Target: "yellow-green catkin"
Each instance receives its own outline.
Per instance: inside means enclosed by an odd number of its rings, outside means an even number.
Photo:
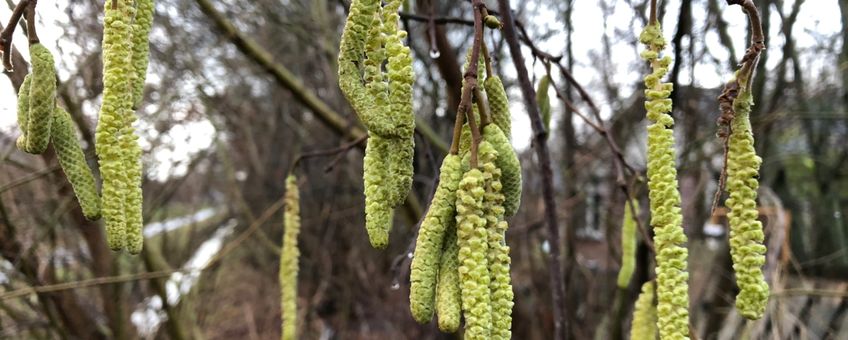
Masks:
[[[59,162],[65,174],[73,189],[85,217],[90,220],[96,220],[100,218],[101,200],[95,182],[93,174],[86,161],[85,156],[77,138],[76,129],[71,117],[63,108],[55,107],[51,136],[52,142]]]
[[[728,216],[730,228],[730,247],[737,284],[741,290],[736,298],[736,306],[741,315],[752,320],[760,319],[764,314],[769,295],[769,288],[762,271],[765,260],[764,232],[761,223],[758,219],[758,213],[756,201],[758,185],[758,173],[762,160],[755,152],[753,135],[749,118],[753,99],[750,91],[745,90],[746,86],[742,84],[738,97],[733,102],[735,114],[731,124],[727,165],[727,190],[729,194],[726,204],[730,209]]]
[[[17,112],[17,120],[21,133],[16,142],[16,147],[22,151],[26,151],[26,140],[27,126],[29,118],[29,107],[30,101],[29,97],[31,85],[32,74],[28,74],[24,79],[18,93]]]
[[[459,271],[462,307],[466,323],[466,329],[464,337],[468,339],[489,339],[491,335],[492,323],[491,296],[489,285],[491,280],[487,262],[488,245],[486,221],[484,214],[483,197],[485,193],[485,178],[480,169],[474,168],[466,172],[461,180],[457,196],[457,234],[459,249]],[[485,159],[484,154],[481,150],[480,158]]]
[[[390,0],[382,11],[383,15],[384,31],[388,61],[386,65],[389,83],[389,94],[390,104],[388,109],[392,116],[392,122],[398,136],[404,139],[412,139],[415,125],[412,95],[412,88],[415,76],[413,71],[411,51],[409,47],[403,45],[402,41],[407,38],[407,32],[399,28],[398,24],[400,20],[398,10],[403,0]]]
[[[461,305],[461,295],[460,282],[458,268],[459,268],[457,236],[455,223],[445,231],[444,244],[440,259],[438,277],[438,281],[436,289],[436,312],[438,319],[438,326],[441,331],[451,333],[456,332],[460,326],[461,314],[462,310]]]
[[[135,121],[135,117],[132,111],[125,112],[125,126],[120,138],[121,147],[124,153],[123,160],[126,177],[124,210],[126,221],[126,247],[128,252],[132,254],[136,254],[140,253],[143,247],[143,216],[142,177],[141,150],[137,140],[138,138],[134,131],[131,124]]]
[[[53,56],[44,45],[37,43],[30,46],[30,51],[32,67],[32,77],[29,96],[29,112],[26,127],[26,152],[37,154],[45,152],[50,140],[50,133],[55,103],[56,82]]]
[[[350,9],[341,38],[338,62],[339,85],[355,112],[363,123],[369,121],[369,114],[372,110],[372,102],[369,98],[368,92],[360,76],[360,64],[363,60],[368,33],[375,15],[379,8],[380,0],[352,0]]]
[[[658,22],[647,26],[640,35],[640,41],[648,47],[640,56],[652,65],[653,72],[645,77],[647,118],[651,121],[648,127],[648,162],[647,169],[651,214],[651,224],[655,232],[656,264],[658,305],[657,309],[659,330],[661,339],[688,339],[689,333],[687,251],[684,245],[687,240],[682,227],[682,219],[675,161],[675,144],[672,127],[674,123],[673,118],[668,114],[672,108],[672,103],[669,97],[672,90],[672,83],[663,83],[659,80],[667,73],[671,60],[670,56],[658,57],[666,45]]]
[[[389,168],[390,191],[388,197],[388,202],[393,208],[403,204],[411,189],[414,171],[414,141],[412,138],[398,139],[387,139],[388,145],[387,160]]]
[[[420,323],[427,323],[432,319],[435,301],[435,291],[438,279],[441,254],[446,231],[453,228],[455,221],[455,214],[456,192],[462,176],[461,165],[461,157],[453,154],[448,154],[443,161],[440,171],[440,180],[428,210],[421,224],[418,235],[410,272],[410,307],[413,317]]]
[[[383,33],[383,26],[381,12],[378,6],[378,11],[373,14],[368,25],[369,28],[365,42],[365,58],[363,62],[363,77],[369,98],[371,111],[368,115],[368,121],[362,121],[370,133],[386,137],[394,135],[394,131],[390,112],[388,106],[389,102],[388,81],[383,69],[387,56],[386,50],[384,46],[385,40]]]
[[[365,204],[365,223],[370,242],[374,248],[383,249],[388,245],[388,235],[391,228],[393,216],[393,206],[388,204],[390,192],[390,180],[389,165],[386,159],[391,141],[382,138],[376,135],[372,135],[368,138],[363,164]]]
[[[520,161],[508,138],[496,124],[490,124],[483,128],[483,139],[489,142],[497,152],[497,157],[495,161],[496,166],[502,171],[501,178],[501,182],[503,187],[505,216],[509,217],[515,215],[520,207],[522,190],[522,174]]]
[[[630,337],[633,340],[652,340],[657,339],[657,309],[654,303],[655,289],[653,281],[649,281],[643,284],[640,294],[635,304],[633,314]]]
[[[625,289],[629,286],[635,267],[635,261],[637,241],[636,226],[636,220],[629,207],[628,200],[624,205],[624,215],[622,223],[621,240],[622,256],[621,263],[621,268],[618,274],[617,281],[617,287]],[[638,209],[637,201],[632,200],[634,209]]]
[[[499,127],[507,137],[507,139],[511,139],[511,120],[508,99],[502,80],[496,75],[492,75],[483,82],[483,86],[487,96],[492,122]]]
[[[130,107],[123,110],[123,124],[119,138],[119,143],[122,153],[125,175],[126,176],[124,210],[126,225],[126,248],[129,253],[134,254],[140,253],[143,247],[143,224],[142,169],[141,158],[142,152],[133,125],[137,119],[133,109],[141,102],[141,96],[146,76],[148,43],[147,39],[152,21],[152,15],[153,7],[152,0],[137,0],[138,8],[127,8],[135,18],[131,27],[132,47],[131,61],[134,68],[129,81],[130,88],[124,99],[130,102]]]
[[[136,16],[133,22],[133,38],[132,58],[133,68],[136,74],[133,86],[133,108],[138,108],[143,98],[143,93],[148,65],[149,59],[149,34],[152,26],[154,11],[154,0],[136,0],[137,6]]]
[[[128,16],[135,18],[129,28],[130,44],[130,64],[132,68],[128,73],[128,88],[122,99],[129,103],[122,105],[121,115],[123,120],[122,126],[118,137],[118,143],[121,150],[122,161],[125,174],[123,211],[125,216],[125,247],[130,254],[139,254],[143,247],[143,201],[141,185],[142,178],[141,150],[133,124],[137,120],[133,109],[140,103],[145,79],[148,57],[147,53],[148,47],[147,39],[152,21],[152,15],[153,7],[152,0],[137,0],[138,8],[129,4],[124,8]]]
[[[539,81],[537,88],[537,101],[540,111],[545,129],[549,131],[550,130],[551,112],[551,107],[550,98],[548,94],[550,85],[550,78],[546,73]]]
[[[123,150],[120,140],[132,103],[131,80],[134,74],[132,63],[132,22],[134,13],[133,0],[119,0],[105,6],[103,42],[103,55],[104,81],[103,100],[95,135],[95,146],[99,159],[102,181],[102,215],[105,221],[108,246],[115,251],[126,248],[126,230],[125,203],[129,198],[127,185],[128,179],[124,153],[132,150]]]
[[[496,164],[498,153],[491,143],[484,139],[479,147],[481,166],[485,182],[485,191],[483,202],[487,234],[487,260],[490,276],[489,288],[491,299],[492,326],[491,339],[511,339],[511,317],[513,304],[513,294],[509,270],[511,261],[509,254],[509,248],[505,242],[505,235],[508,225],[504,218],[504,196],[501,183],[501,171]]]
[[[300,203],[296,177],[290,174],[286,180],[285,206],[284,215],[284,233],[282,243],[279,278],[281,289],[282,331],[282,340],[296,340],[297,316],[297,285],[299,252],[297,239],[300,231]]]

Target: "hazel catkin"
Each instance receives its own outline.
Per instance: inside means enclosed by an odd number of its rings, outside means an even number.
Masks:
[[[286,185],[284,219],[284,232],[281,252],[279,278],[281,289],[282,327],[282,340],[296,340],[297,316],[297,284],[299,260],[298,237],[300,230],[300,203],[296,177],[291,173],[286,180]]]
[[[660,336],[664,339],[688,339],[689,332],[687,250],[684,246],[687,240],[682,227],[682,219],[675,161],[675,144],[672,127],[674,123],[673,119],[669,114],[673,105],[669,98],[673,84],[659,82],[661,78],[667,73],[671,58],[667,56],[660,59],[659,55],[666,46],[659,23],[647,25],[640,36],[640,41],[649,48],[640,55],[651,64],[653,72],[645,77],[647,118],[651,121],[648,127],[648,159],[647,170],[651,216],[651,225],[655,231],[656,263],[658,304],[657,311]]]
[[[26,127],[26,153],[39,154],[45,151],[50,140],[50,132],[55,104],[56,82],[53,56],[44,45],[37,43],[30,46],[30,51],[32,66],[32,77],[29,95],[29,112]]]
[[[457,235],[455,222],[445,231],[444,244],[440,259],[436,290],[436,312],[438,319],[438,326],[441,331],[451,333],[456,332],[460,325],[462,309],[460,282],[458,270],[459,264],[458,256],[459,248],[457,241]]]
[[[457,234],[459,249],[458,257],[462,307],[466,323],[465,339],[489,339],[491,331],[491,300],[489,288],[490,279],[486,257],[487,251],[487,240],[486,221],[483,215],[484,177],[482,172],[478,169],[474,168],[464,174],[457,193]]]
[[[130,114],[132,101],[131,80],[133,72],[132,59],[132,22],[134,14],[133,0],[117,0],[114,6],[105,6],[103,49],[104,86],[102,103],[95,134],[95,146],[99,159],[102,181],[102,202],[101,212],[105,222],[108,246],[115,251],[127,247],[126,212],[125,202],[129,199],[129,179],[127,175],[125,152],[130,150],[123,150],[120,140],[127,119],[125,115]]]
[[[518,157],[508,139],[497,125],[491,124],[483,128],[483,139],[489,142],[497,152],[497,157],[494,162],[498,168],[502,171],[501,178],[501,182],[503,186],[505,216],[509,217],[515,215],[520,207],[522,190],[522,176],[521,165]]]
[[[765,238],[756,203],[759,170],[762,160],[755,152],[753,135],[749,118],[753,98],[749,91],[743,89],[733,103],[735,115],[731,123],[731,133],[729,137],[729,145],[727,165],[727,189],[730,195],[725,204],[731,209],[728,215],[730,230],[730,247],[737,284],[740,290],[736,298],[736,306],[742,316],[752,320],[760,319],[764,314],[769,295],[769,288],[764,278],[762,267],[765,263],[766,248],[763,244]]]
[[[393,216],[393,206],[388,204],[391,189],[388,157],[390,141],[374,135],[369,137],[363,162],[365,205],[365,223],[370,242],[374,248],[383,249],[388,245],[388,235],[391,228]]]
[[[652,340],[657,339],[657,310],[654,301],[654,285],[653,281],[648,281],[643,284],[639,295],[634,307],[630,337],[633,340]]]
[[[416,242],[415,252],[411,262],[410,279],[410,307],[413,317],[420,323],[427,323],[432,319],[435,301],[434,297],[441,254],[446,231],[452,229],[455,223],[455,208],[457,187],[462,176],[460,155],[448,154],[443,161],[440,171],[440,180],[428,210],[421,224]]]
[[[143,98],[143,93],[148,65],[149,59],[149,34],[152,26],[154,11],[154,0],[136,0],[137,6],[136,15],[133,22],[132,35],[132,60],[135,76],[132,93],[133,93],[132,108],[138,108]]]
[[[624,205],[624,215],[622,223],[621,238],[621,245],[622,253],[621,268],[617,277],[617,285],[619,288],[626,289],[630,283],[635,267],[635,261],[637,241],[636,226],[636,220],[632,213],[628,203],[630,200],[629,198]],[[638,204],[636,200],[632,200],[633,208],[638,211]]]
[[[76,129],[71,117],[65,110],[57,106],[54,111],[54,115],[51,136],[52,141],[59,163],[72,187],[85,217],[90,220],[96,220],[100,218],[101,200],[95,182],[93,174],[86,161],[85,156],[77,138]]]
[[[371,117],[369,115],[374,109],[373,101],[370,97],[366,86],[360,76],[361,70],[359,66],[363,61],[368,33],[376,14],[380,8],[380,0],[352,0],[350,9],[341,38],[338,62],[339,84],[343,93],[359,118],[367,127]]]
[[[550,130],[551,112],[551,107],[550,98],[548,94],[550,85],[550,78],[546,73],[539,81],[537,88],[537,97],[536,97],[543,123],[546,130]]]
[[[27,74],[24,79],[18,93],[17,110],[17,121],[22,134],[16,139],[16,147],[22,151],[26,151],[26,140],[27,126],[29,118],[29,103],[30,105],[29,93],[30,93],[32,74]]]
[[[505,243],[505,233],[508,226],[504,218],[504,197],[500,180],[502,171],[496,165],[498,153],[491,143],[486,140],[480,143],[479,153],[482,163],[480,167],[484,177],[485,194],[483,198],[484,216],[486,220],[487,240],[487,252],[486,256],[490,277],[489,288],[491,299],[492,326],[491,339],[511,339],[511,316],[513,304],[513,295],[510,277],[509,268],[511,261],[509,257],[509,248]]]
[[[496,75],[492,75],[483,82],[483,86],[488,100],[492,122],[500,128],[509,141],[511,137],[511,118],[509,108],[508,98],[503,84],[500,78]]]

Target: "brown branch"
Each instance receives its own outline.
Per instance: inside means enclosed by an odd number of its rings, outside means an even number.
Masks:
[[[36,22],[35,16],[36,12],[37,0],[30,0],[25,13],[26,24],[27,30],[26,30],[28,41],[30,45],[40,43],[37,33],[35,22]]]
[[[657,0],[652,0],[650,1],[649,20],[649,24],[652,25],[657,23]]]
[[[14,9],[7,26],[0,34],[0,50],[2,50],[3,65],[5,72],[13,72],[14,68],[11,60],[12,52],[11,54],[13,35],[18,23],[20,20],[29,4],[30,0],[21,0]]]
[[[539,162],[542,179],[543,198],[545,209],[545,215],[548,232],[548,242],[550,246],[549,273],[551,284],[552,306],[554,329],[554,333],[551,339],[564,339],[568,331],[568,326],[564,311],[565,305],[564,295],[565,287],[562,269],[560,263],[560,241],[559,228],[556,213],[556,205],[554,193],[553,176],[551,166],[551,158],[547,144],[547,132],[544,127],[537,103],[535,91],[530,81],[521,50],[513,16],[507,0],[498,0],[503,25],[502,33],[508,45],[513,62],[517,72],[519,84],[522,92],[534,135],[533,143]]]

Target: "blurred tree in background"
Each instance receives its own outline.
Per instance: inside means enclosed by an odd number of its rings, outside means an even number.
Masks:
[[[85,220],[53,156],[32,156],[15,150],[16,126],[0,127],[0,338],[159,339],[270,339],[279,337],[280,312],[277,276],[285,177],[299,156],[351,145],[325,157],[305,157],[299,161],[302,219],[298,328],[304,339],[439,339],[457,337],[439,333],[435,324],[418,325],[408,312],[408,255],[448,143],[459,100],[462,58],[471,43],[470,3],[415,0],[401,10],[416,68],[415,104],[417,121],[414,192],[396,215],[390,246],[382,252],[370,248],[363,226],[362,163],[363,131],[338,87],[336,64],[339,40],[349,2],[321,0],[253,1],[157,0],[151,43],[151,64],[138,126],[144,151],[145,250],[135,257],[107,250],[101,223]],[[661,1],[660,14],[675,62],[671,70],[684,220],[690,251],[692,327],[701,338],[728,337],[743,331],[755,337],[841,338],[848,330],[848,304],[844,292],[848,275],[848,57],[848,1],[758,0],[768,40],[754,83],[755,106],[752,115],[757,150],[762,159],[760,202],[769,247],[767,276],[774,294],[765,319],[745,324],[732,310],[735,291],[721,208],[711,217],[710,209],[722,163],[722,145],[715,136],[719,90],[734,69],[747,43],[745,16],[718,0]],[[613,306],[624,200],[604,137],[585,123],[562,100],[554,100],[549,145],[553,153],[558,220],[561,227],[566,310],[571,338],[618,338],[629,326],[629,313],[653,257],[644,243],[640,243],[636,277],[621,306]],[[569,0],[512,1],[526,43],[524,51],[533,82],[545,75],[541,60],[553,57],[587,90],[628,163],[645,176],[645,127],[641,76],[647,68],[638,57],[637,34],[646,23],[647,0],[604,0],[590,4]],[[515,339],[546,339],[554,331],[546,257],[551,246],[544,231],[541,180],[530,142],[530,129],[503,37],[496,32],[485,36],[513,103],[514,143],[521,146],[525,182],[522,206],[506,236],[511,247],[515,300],[513,330]],[[40,9],[56,6],[54,18],[39,11],[39,29],[60,31],[57,41],[41,40],[58,57],[58,100],[79,125],[90,163],[94,164],[93,134],[102,88],[102,1],[42,2]],[[13,116],[12,90],[20,87],[28,62],[15,50],[16,67],[3,94],[3,115]],[[556,66],[551,70],[558,92],[584,113],[593,110]],[[635,185],[640,206],[648,207],[646,184]],[[639,218],[647,224],[648,209]]]

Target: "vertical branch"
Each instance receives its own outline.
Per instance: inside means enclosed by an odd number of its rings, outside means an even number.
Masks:
[[[14,9],[7,26],[0,34],[0,54],[2,54],[4,68],[5,72],[13,72],[12,53],[12,43],[13,35],[19,21],[20,20],[29,4],[30,0],[21,0]]]
[[[554,333],[551,339],[564,339],[568,327],[564,314],[564,287],[562,271],[560,264],[560,242],[559,229],[556,214],[556,206],[554,196],[553,176],[551,166],[551,159],[547,144],[547,134],[536,101],[536,94],[530,81],[521,50],[512,13],[507,0],[499,0],[499,10],[502,16],[503,26],[502,33],[508,45],[512,59],[516,69],[520,86],[531,123],[533,134],[533,145],[540,163],[540,169],[542,177],[542,184],[546,223],[548,228],[548,240],[551,251],[549,261],[549,272],[551,284],[554,324]]]
[[[28,5],[26,11],[25,15],[28,40],[30,45],[40,43],[37,33],[35,22],[35,16],[36,12],[37,0],[31,0]]]

